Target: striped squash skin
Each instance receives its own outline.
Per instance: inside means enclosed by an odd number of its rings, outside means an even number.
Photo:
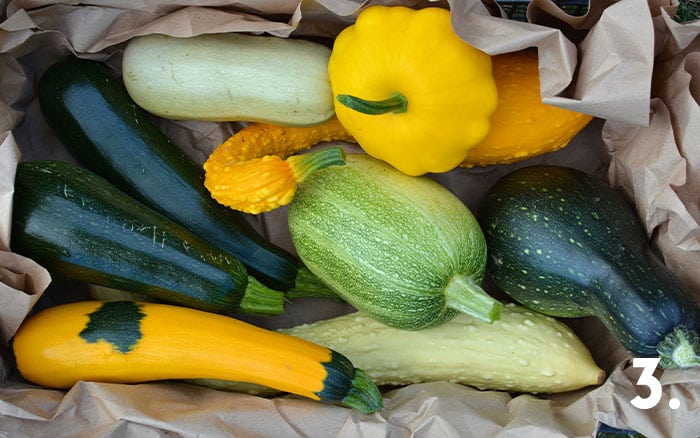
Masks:
[[[292,239],[301,260],[316,276],[329,285],[347,302],[388,325],[405,329],[419,329],[438,324],[454,317],[457,311],[448,306],[444,290],[455,274],[462,274],[467,279],[477,284],[482,281],[486,260],[486,248],[483,235],[474,216],[458,198],[436,182],[426,177],[409,177],[380,161],[363,154],[348,154],[346,165],[324,169],[314,173],[300,186],[291,204],[288,217]]]
[[[602,181],[572,168],[542,165],[523,168],[506,175],[489,191],[482,207],[480,219],[485,232],[489,251],[488,272],[495,284],[516,300],[532,309],[556,317],[597,316],[628,350],[639,356],[656,356],[658,344],[678,326],[695,329],[697,316],[696,306],[673,275],[654,254],[636,215],[623,197]]]

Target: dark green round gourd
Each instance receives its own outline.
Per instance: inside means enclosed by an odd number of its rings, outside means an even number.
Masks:
[[[698,365],[697,305],[672,273],[655,254],[634,211],[623,196],[604,182],[579,170],[565,167],[538,165],[519,169],[505,176],[490,189],[481,208],[480,221],[485,233],[489,255],[486,271],[496,285],[515,300],[536,311],[557,317],[597,316],[626,349],[639,358],[660,356],[663,367],[684,367]]]

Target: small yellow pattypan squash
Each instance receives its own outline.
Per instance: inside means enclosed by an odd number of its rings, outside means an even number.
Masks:
[[[445,172],[457,167],[465,158],[471,149],[483,141],[489,131],[490,118],[498,103],[497,90],[492,73],[491,57],[462,40],[452,29],[449,10],[433,7],[416,10],[401,6],[372,6],[361,11],[355,23],[342,31],[335,40],[329,63],[329,73],[337,117],[366,153],[388,163],[408,175]]]

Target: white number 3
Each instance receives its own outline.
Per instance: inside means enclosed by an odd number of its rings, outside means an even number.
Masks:
[[[633,358],[633,362],[632,366],[636,368],[643,368],[640,376],[636,384],[647,386],[650,391],[649,395],[645,398],[637,396],[631,400],[631,404],[636,408],[644,410],[654,408],[659,402],[662,395],[662,388],[660,382],[653,374],[659,362],[660,358]]]

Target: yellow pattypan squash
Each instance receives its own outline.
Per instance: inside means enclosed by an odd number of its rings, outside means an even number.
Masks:
[[[329,61],[329,75],[334,96],[336,116],[367,154],[386,162],[408,175],[420,175],[430,172],[445,172],[459,166],[473,147],[481,143],[489,132],[490,118],[498,103],[497,89],[492,74],[491,57],[462,40],[452,29],[449,10],[433,7],[416,10],[401,6],[372,6],[362,10],[354,24],[344,29],[336,38]]]

